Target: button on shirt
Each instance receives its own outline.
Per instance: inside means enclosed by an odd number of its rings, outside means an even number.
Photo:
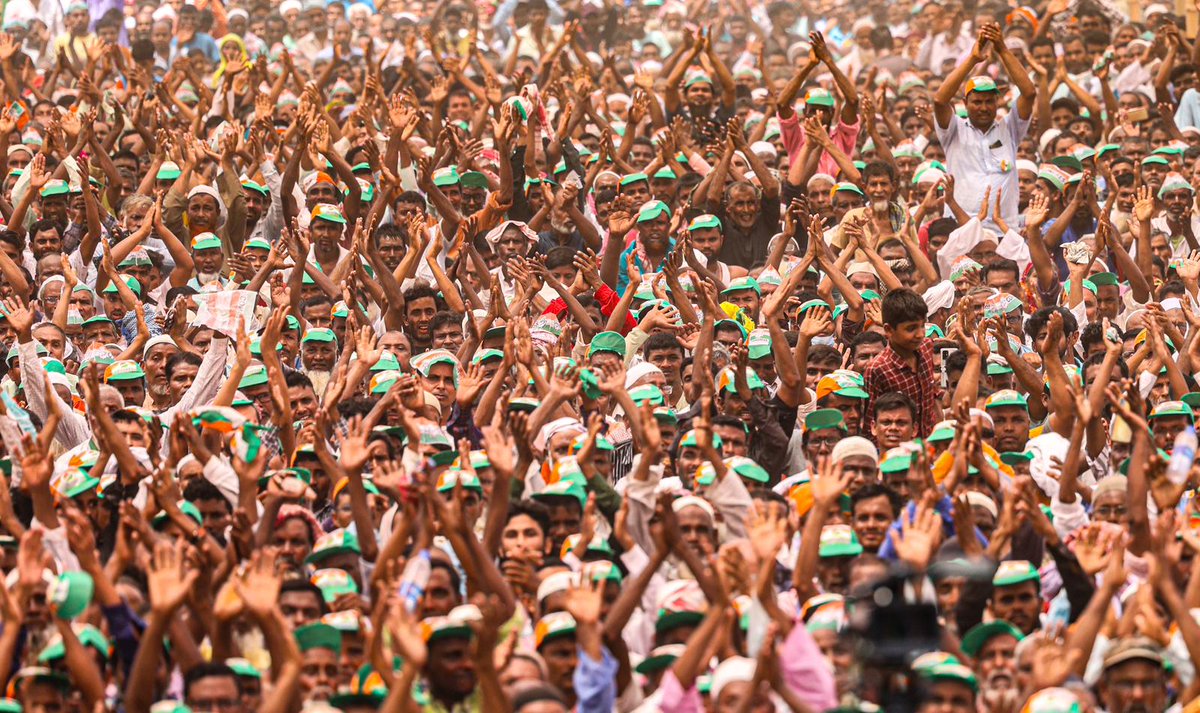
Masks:
[[[938,138],[946,153],[946,165],[955,177],[955,199],[968,215],[979,213],[986,188],[991,187],[990,200],[994,200],[997,188],[1002,189],[1001,215],[1008,224],[1016,225],[1019,217],[1018,199],[1019,189],[1016,167],[1018,144],[1027,132],[1030,121],[1019,117],[1014,102],[1005,117],[997,121],[986,131],[980,131],[965,118],[954,115],[945,129],[935,123]]]

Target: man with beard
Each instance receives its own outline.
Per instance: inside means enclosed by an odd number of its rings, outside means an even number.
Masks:
[[[660,270],[668,252],[675,245],[669,236],[672,215],[669,207],[661,201],[652,200],[642,204],[633,220],[624,209],[615,210],[610,220],[610,248],[605,251],[601,268],[601,276],[605,283],[618,285],[616,291],[619,295],[624,292],[630,281],[627,265],[631,262],[644,274],[649,274]],[[628,233],[636,227],[637,239],[620,253],[612,249],[613,241],[619,246]]]
[[[337,691],[341,681],[341,668],[339,664],[341,655],[342,639],[340,632],[332,626],[324,623],[315,623],[296,629],[293,633],[302,656],[300,679],[300,688],[301,700],[306,704],[316,701],[328,701]]]
[[[1200,222],[1193,210],[1195,194],[1194,189],[1184,177],[1177,173],[1170,173],[1165,177],[1157,195],[1164,208],[1164,214],[1151,220],[1151,230],[1160,230],[1166,234],[1173,258],[1187,258],[1193,250],[1200,249]]]
[[[1016,704],[1019,693],[1016,680],[1016,655],[1017,645],[1024,637],[1021,631],[1007,621],[997,620],[975,626],[962,637],[962,650],[974,660],[974,671],[980,683],[980,694],[990,706],[1001,707],[1006,703]]]
[[[212,232],[202,232],[194,235],[191,241],[192,257],[196,276],[189,281],[187,285],[198,291],[209,284],[216,283],[223,286],[227,280],[220,274],[225,262],[223,247],[220,238]]]
[[[172,403],[170,385],[166,367],[169,361],[180,352],[176,342],[168,335],[160,335],[150,339],[143,349],[143,368],[146,373],[146,383],[152,407],[155,411],[167,408]]]

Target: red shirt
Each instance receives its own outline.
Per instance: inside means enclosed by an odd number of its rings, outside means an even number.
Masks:
[[[916,352],[916,368],[914,369],[889,345],[867,365],[864,371],[865,386],[869,396],[866,415],[868,432],[873,428],[875,417],[875,402],[878,397],[890,392],[899,391],[910,397],[917,407],[915,422],[918,438],[927,436],[941,417],[939,376],[934,366],[932,340],[926,338]]]

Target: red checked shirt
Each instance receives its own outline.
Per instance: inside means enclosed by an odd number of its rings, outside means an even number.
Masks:
[[[874,425],[875,400],[881,395],[895,391],[904,392],[917,405],[916,428],[918,437],[927,437],[941,416],[939,376],[934,366],[932,339],[925,339],[917,352],[915,370],[889,345],[866,366],[864,374],[865,387],[869,395],[866,428],[869,433]]]

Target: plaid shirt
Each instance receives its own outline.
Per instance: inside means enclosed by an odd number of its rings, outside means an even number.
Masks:
[[[864,373],[865,386],[869,395],[866,428],[868,432],[873,428],[875,415],[875,402],[878,397],[889,392],[900,391],[910,397],[917,406],[916,427],[918,437],[926,437],[940,417],[939,403],[941,396],[938,375],[934,367],[932,339],[925,339],[918,350],[915,370],[889,345],[866,366]]]

